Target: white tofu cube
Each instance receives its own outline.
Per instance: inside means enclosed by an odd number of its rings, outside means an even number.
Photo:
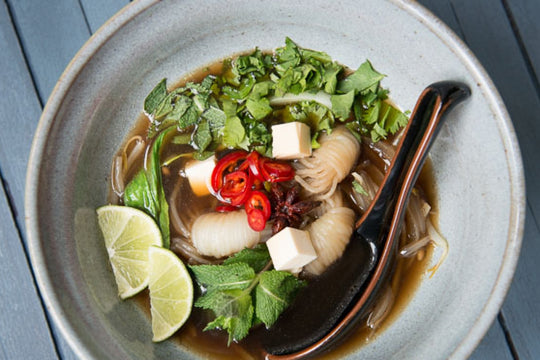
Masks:
[[[287,227],[282,230],[270,238],[266,243],[275,269],[279,270],[295,272],[300,268],[309,263],[317,258],[317,255],[310,238],[309,232],[289,227]]]
[[[291,122],[272,126],[273,145],[272,155],[274,158],[281,159],[293,159],[307,157],[312,154],[310,129],[308,125],[300,122]]]
[[[207,195],[211,193],[211,176],[216,162],[214,156],[209,158],[202,161],[197,160],[193,160],[187,163],[184,170],[186,177],[187,177],[192,190],[197,196]]]

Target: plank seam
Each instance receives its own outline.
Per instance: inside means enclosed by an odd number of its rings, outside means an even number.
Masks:
[[[16,211],[13,199],[10,191],[9,190],[9,186],[3,175],[1,168],[0,169],[0,181],[12,219],[12,221],[16,230],[17,234],[23,245],[22,245],[24,256],[31,274],[32,282],[34,289],[38,295],[39,303],[44,314],[52,343],[54,350],[58,358],[60,358],[60,354],[56,339],[52,330],[51,324],[51,320],[47,311],[39,290],[36,280],[33,267],[31,265],[28,252],[24,241],[22,241],[23,237],[22,232],[19,225],[14,216]]]
[[[538,97],[540,97],[540,83],[537,75],[526,47],[520,32],[517,23],[510,7],[507,0],[501,0],[502,5],[505,12],[510,23],[512,31],[516,40],[521,53],[525,61],[526,68],[531,78],[536,91]]]
[[[83,5],[81,1],[82,0],[78,0],[78,3],[80,8],[86,25],[88,32],[92,35],[93,33],[87,16]]]
[[[38,89],[36,81],[35,76],[30,66],[29,61],[20,33],[15,17],[13,16],[13,12],[12,7],[9,0],[4,0],[7,10],[9,18],[11,21],[14,32],[16,37],[19,44],[19,49],[22,55],[24,62],[26,68],[30,77],[33,88],[41,108],[43,109],[44,103],[44,99],[42,99]]]
[[[459,32],[463,41],[468,44],[463,27],[461,23],[453,2],[451,1],[449,1],[450,8],[458,26],[459,30]]]
[[[505,318],[502,312],[499,312],[497,319],[499,322],[503,331],[506,340],[509,347],[509,349],[514,360],[519,360],[519,357],[518,352],[510,334]]]

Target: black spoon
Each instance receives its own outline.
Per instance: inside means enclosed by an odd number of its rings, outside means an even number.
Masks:
[[[470,95],[470,90],[466,85],[455,82],[446,81],[432,84],[426,88],[420,96],[396,151],[394,158],[370,207],[358,222],[356,230],[342,257],[300,293],[291,307],[284,312],[264,337],[263,344],[267,359],[296,359],[321,353],[340,342],[358,322],[365,319],[377,295],[393,271],[392,260],[396,255],[399,231],[408,199],[411,191],[447,111]]]

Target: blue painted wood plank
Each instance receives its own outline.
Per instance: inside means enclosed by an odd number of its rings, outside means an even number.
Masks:
[[[528,212],[521,256],[515,278],[502,310],[517,356],[524,359],[531,359],[540,357],[540,344],[537,339],[540,332],[540,277],[536,276],[540,243],[540,233],[538,223],[540,211],[540,185],[537,180],[540,175],[540,163],[537,156],[540,136],[540,122],[537,115],[540,111],[540,100],[536,91],[534,81],[527,66],[527,61],[522,55],[520,45],[521,39],[515,35],[502,2],[486,0],[479,1],[451,0],[450,2],[457,19],[465,40],[482,63],[492,78],[503,98],[514,124],[522,152],[527,184]],[[536,13],[522,13],[523,21],[537,21],[524,19],[535,19]]]
[[[87,25],[79,2],[75,0],[38,1],[32,0],[7,0],[27,59],[42,103],[45,103],[58,79],[69,62],[84,43],[91,36]]]
[[[540,187],[537,180],[540,176],[540,163],[538,159],[538,139],[540,139],[540,123],[537,118],[540,111],[540,100],[533,81],[528,70],[526,61],[522,56],[519,45],[503,6],[501,2],[486,0],[480,1],[452,0],[454,10],[458,17],[468,44],[484,66],[496,85],[506,105],[511,117],[519,140],[524,162],[527,184],[527,194],[533,213],[540,218]],[[536,15],[530,14],[530,18]]]
[[[497,319],[496,319],[491,327],[474,352],[470,356],[469,360],[512,360],[513,357],[509,347],[504,345],[506,341],[503,329],[500,325]]]
[[[101,26],[111,17],[129,3],[129,0],[81,0],[81,4],[89,26],[92,33],[95,33],[98,29]]]
[[[40,105],[33,86],[15,33],[5,3],[1,1],[0,6],[0,55],[0,92],[0,145],[0,169],[19,229],[24,235],[24,192],[26,168],[32,140],[41,111]]]
[[[503,2],[512,20],[516,30],[522,42],[522,45],[529,60],[537,82],[540,82],[540,21],[538,21],[538,16],[540,16],[540,1],[528,0],[504,0]]]
[[[511,332],[512,337],[519,359],[536,359],[540,358],[540,289],[539,264],[538,257],[540,254],[540,228],[538,220],[532,214],[531,208],[528,206],[528,214],[526,218],[524,236],[521,259],[519,261],[514,280],[512,284],[503,308],[505,318],[508,328]]]
[[[36,91],[15,30],[5,0],[0,3],[0,67],[0,95],[0,129],[0,169],[12,214],[7,217],[2,216],[2,222],[11,219],[13,227],[17,227],[24,240],[24,189],[27,161],[33,136],[41,111],[39,95]],[[21,281],[18,285],[23,291],[10,301],[23,304],[27,301],[35,301],[39,303],[39,298],[35,291],[27,291],[33,284],[33,279],[29,278],[30,284]],[[75,355],[56,327],[52,325],[53,333],[57,348],[61,356],[65,359],[76,359]],[[35,24],[27,20],[19,22],[19,35],[25,26],[24,32],[28,34],[33,32],[32,28]],[[53,56],[50,52],[49,57],[45,63],[50,65],[49,71],[54,68],[59,69],[60,65],[54,66],[50,64],[55,58],[60,62],[64,61],[61,56]],[[23,246],[23,240],[18,237],[9,237],[9,246]],[[39,316],[36,316],[35,324],[37,328],[45,327],[44,334],[48,334],[47,324],[40,325]],[[12,267],[12,262],[23,261],[13,257],[9,262],[2,260],[2,264]],[[35,62],[40,62],[39,51],[34,50],[28,51],[33,53]],[[37,5],[20,2],[17,4],[19,11],[27,10],[23,5]],[[47,66],[41,64],[37,68],[46,73]],[[32,45],[36,41],[27,41],[27,48]],[[14,320],[7,323],[15,326],[18,322]],[[27,346],[32,346],[27,335],[26,340]],[[15,7],[10,7],[13,16]],[[21,357],[26,359],[39,357]],[[1,235],[0,239],[8,239]],[[62,22],[58,17],[55,21]],[[22,358],[12,356],[7,358]],[[44,30],[43,37],[47,36]],[[34,324],[32,321],[25,324]],[[51,340],[51,346],[55,346]]]
[[[0,238],[2,242],[0,249],[0,288],[2,292],[0,299],[0,358],[7,359],[57,359],[57,355],[42,306],[38,296],[27,260],[4,193],[0,186]]]

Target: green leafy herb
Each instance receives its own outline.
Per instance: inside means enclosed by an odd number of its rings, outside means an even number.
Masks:
[[[366,61],[352,74],[339,82],[337,88],[340,93],[347,93],[350,91],[354,91],[356,94],[361,93],[367,90],[376,90],[379,86],[379,82],[383,79],[385,75],[379,73],[374,69],[369,61]]]
[[[147,114],[151,114],[155,112],[159,105],[164,100],[167,95],[166,79],[162,79],[150,93],[146,98],[144,102],[144,110]]]
[[[154,218],[154,219],[159,226],[162,234],[165,248],[168,248],[170,242],[169,215],[168,204],[165,195],[162,183],[160,159],[160,147],[167,132],[163,132],[155,139],[147,169],[141,169],[131,182],[125,188],[123,199],[126,206],[134,207],[144,211]]]
[[[245,249],[229,258],[221,265],[198,265],[190,266],[197,282],[204,290],[203,295],[196,300],[195,306],[213,311],[216,317],[214,321],[208,323],[204,330],[219,329],[227,330],[229,336],[229,344],[233,341],[238,341],[246,336],[252,326],[261,321],[268,327],[272,326],[279,316],[293,301],[297,293],[306,284],[287,272],[274,270],[268,270],[270,263],[270,258],[266,245],[262,244],[252,249]]]
[[[374,69],[370,61],[365,61],[350,75],[344,76],[344,67],[331,59],[325,52],[301,48],[291,38],[285,38],[285,46],[275,50],[275,54],[265,54],[256,48],[252,53],[223,61],[223,72],[218,76],[208,76],[200,83],[188,83],[183,87],[168,92],[165,79],[158,83],[145,100],[144,108],[152,123],[149,130],[149,138],[154,137],[166,128],[175,127],[183,133],[192,133],[189,143],[195,150],[194,158],[207,158],[209,153],[222,146],[257,151],[265,155],[272,156],[272,141],[271,126],[277,122],[300,121],[310,125],[313,149],[319,147],[318,138],[322,132],[330,132],[334,126],[334,120],[338,119],[360,140],[362,136],[369,136],[375,141],[397,132],[408,120],[406,115],[386,101],[388,92],[380,86],[380,82],[385,76]],[[182,143],[186,143],[187,137],[182,137]],[[276,106],[286,107],[278,110]]]
[[[353,189],[358,193],[367,197],[368,193],[360,183],[356,180],[355,179],[352,183]]]

